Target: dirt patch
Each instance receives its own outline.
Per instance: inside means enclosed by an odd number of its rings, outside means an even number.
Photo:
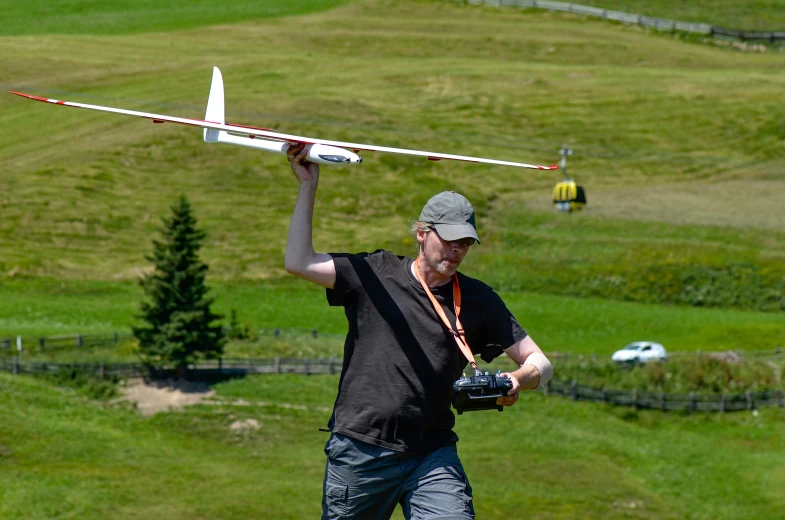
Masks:
[[[248,418],[250,419],[240,420],[234,421],[229,427],[231,431],[241,433],[251,433],[260,429],[261,427],[260,423],[256,419]]]
[[[215,392],[205,383],[170,380],[155,382],[146,382],[141,379],[133,379],[128,381],[126,385],[122,390],[123,396],[120,400],[126,400],[134,403],[141,414],[147,416],[160,412],[179,409],[183,407],[196,404],[207,398],[215,397]]]

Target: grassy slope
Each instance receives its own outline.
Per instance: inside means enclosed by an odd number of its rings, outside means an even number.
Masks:
[[[367,250],[382,246],[404,253],[411,251],[406,223],[431,193],[448,187],[469,193],[479,211],[484,243],[466,262],[464,270],[502,289],[570,293],[571,279],[587,276],[604,284],[618,278],[644,280],[660,267],[746,263],[782,276],[784,232],[781,205],[776,202],[783,183],[783,107],[775,101],[783,86],[782,55],[747,54],[686,43],[624,27],[547,13],[486,9],[432,2],[393,3],[381,1],[349,6],[322,14],[185,31],[138,35],[17,37],[0,40],[4,70],[18,88],[70,99],[200,117],[212,64],[223,66],[231,121],[280,127],[289,131],[550,163],[563,141],[575,148],[569,170],[589,187],[590,206],[583,215],[554,215],[547,204],[554,174],[421,161],[369,154],[361,170],[325,169],[317,212],[317,249]],[[188,193],[211,237],[203,252],[215,279],[239,282],[279,279],[285,232],[295,186],[280,158],[239,149],[204,146],[195,130],[46,106],[5,95],[0,100],[2,182],[0,234],[0,273],[109,281],[99,291],[126,293],[114,280],[134,279],[141,270],[159,217],[179,193]],[[5,319],[25,331],[26,307],[17,306]],[[66,314],[49,317],[55,323],[74,323]],[[237,38],[255,47],[253,54],[233,43]],[[33,289],[49,283],[46,278],[30,282]],[[649,191],[659,194],[655,204],[646,202]],[[72,305],[93,305],[89,295]],[[39,129],[46,128],[46,147],[42,146]]]
[[[46,94],[79,93],[77,100],[200,117],[212,64],[224,67],[230,113],[237,123],[277,125],[290,131],[321,131],[347,138],[528,159],[552,155],[564,140],[580,151],[570,163],[597,190],[619,190],[630,180],[661,185],[684,177],[698,184],[726,178],[758,187],[781,172],[782,108],[772,101],[782,85],[781,57],[744,55],[643,36],[637,31],[540,13],[502,13],[420,2],[380,3],[297,19],[142,36],[50,36],[0,39],[1,81]],[[180,191],[189,193],[213,238],[205,252],[216,276],[227,283],[223,305],[242,305],[241,317],[259,325],[339,327],[340,314],[325,312],[317,291],[277,282],[268,301],[248,281],[278,277],[283,235],[293,187],[280,161],[242,150],[203,148],[196,133],[41,106],[8,97],[0,98],[1,180],[0,271],[62,277],[3,279],[0,313],[3,331],[73,332],[76,325],[98,331],[127,322],[135,290],[127,281],[141,268],[157,218]],[[105,408],[30,379],[0,374],[0,516],[34,518],[304,518],[317,516],[322,470],[320,426],[326,421],[336,383],[334,378],[251,379],[220,386],[222,396],[271,402],[285,395],[307,404],[305,411],[272,405],[248,407],[210,405],[145,421],[124,410]],[[501,518],[543,508],[547,518],[774,518],[783,507],[782,412],[774,409],[751,415],[681,417],[619,412],[532,396],[511,411],[462,417],[457,428],[481,518]],[[519,201],[549,191],[553,176],[501,171],[480,175],[472,168],[379,157],[368,157],[361,172],[332,171],[323,178],[318,229],[321,248],[365,249],[377,246],[380,235],[389,237],[387,246],[406,251],[404,223],[429,193],[447,186],[474,191],[488,237],[468,272],[495,273],[491,252],[500,251],[510,222],[535,220],[575,241],[586,231]],[[517,312],[539,317],[553,343],[580,350],[596,343],[609,350],[633,330],[650,331],[653,323],[686,345],[688,335],[725,337],[722,326],[746,340],[757,329],[776,337],[778,315],[673,308],[512,293],[504,295]],[[782,255],[779,224],[768,232],[709,226],[701,234],[682,227],[700,214],[674,221],[668,206],[651,220],[671,224],[658,229],[660,240],[680,251],[685,230],[692,241],[717,245],[721,255]],[[648,237],[635,237],[636,217],[585,213],[578,221],[609,228],[607,246],[645,248]],[[251,417],[261,421],[261,431],[247,436],[228,434],[230,422]],[[301,310],[296,318],[284,312],[288,304]],[[588,244],[601,255],[601,240]],[[549,255],[547,243],[534,253]]]
[[[168,519],[286,518],[313,518],[319,513],[325,434],[316,431],[326,422],[337,378],[292,376],[251,378],[217,385],[221,404],[205,405],[144,420],[126,409],[109,408],[33,379],[0,374],[0,408],[6,410],[0,429],[0,517],[31,519],[60,518],[100,519],[108,515],[117,520],[155,516]],[[514,408],[505,411],[468,414],[458,418],[459,448],[474,489],[478,518],[507,518],[537,509],[540,518],[739,519],[775,518],[785,505],[780,489],[785,483],[782,430],[785,417],[780,409],[767,409],[755,416],[749,414],[681,416],[617,411],[561,399],[527,396]],[[228,427],[233,421],[255,418],[261,427],[257,432],[231,433]],[[280,406],[281,401],[304,405],[301,409]],[[250,406],[230,405],[236,398],[251,402]]]
[[[475,200],[486,241],[467,260],[464,270],[504,290],[511,307],[548,350],[607,351],[633,338],[657,336],[672,349],[765,348],[785,342],[775,315],[687,312],[695,326],[682,326],[681,310],[517,294],[519,288],[570,293],[562,277],[634,278],[663,263],[750,263],[777,271],[783,265],[782,154],[782,107],[774,101],[783,84],[782,56],[743,54],[644,35],[633,29],[539,12],[515,12],[422,2],[399,5],[379,1],[305,17],[167,33],[124,36],[49,36],[0,39],[4,69],[15,83],[40,94],[58,88],[83,101],[200,117],[212,64],[223,66],[231,119],[239,123],[264,124],[343,138],[547,162],[563,140],[572,144],[570,171],[589,186],[590,205],[584,214],[564,218],[547,207],[554,174],[418,161],[370,154],[360,170],[325,169],[317,212],[317,248],[367,251],[381,245],[405,254],[411,250],[405,224],[430,193],[452,187],[466,192]],[[6,96],[0,97],[2,181],[0,233],[0,273],[59,276],[3,281],[1,335],[88,332],[127,327],[137,308],[138,291],[128,282],[142,270],[159,217],[180,192],[189,194],[210,237],[204,251],[214,279],[232,283],[218,291],[221,311],[237,308],[243,320],[260,327],[311,327],[338,332],[344,329],[339,311],[325,309],[319,291],[279,281],[284,235],[295,187],[280,158],[235,148],[205,147],[194,130],[57,108]],[[260,50],[251,54],[231,42],[242,37]],[[47,147],[41,146],[40,128],[46,128]],[[659,194],[656,205],[647,202],[649,192]],[[275,284],[257,289],[260,279],[272,280]]]
[[[784,56],[743,54],[644,35],[634,29],[534,12],[510,12],[422,2],[400,4],[357,5],[307,17],[138,36],[54,36],[7,38],[0,41],[6,74],[19,88],[81,100],[200,117],[213,64],[223,66],[230,117],[236,122],[277,126],[289,131],[550,163],[564,141],[577,150],[569,165],[592,190],[628,184],[731,178],[757,185],[782,172],[782,105],[775,102],[785,80],[780,72]],[[281,276],[280,258],[294,185],[280,158],[238,149],[204,146],[195,130],[47,106],[4,95],[0,100],[3,176],[0,271],[75,278],[129,278],[146,265],[142,258],[159,217],[178,193],[187,192],[212,237],[205,254],[218,278],[255,279]],[[531,191],[546,200],[557,175],[507,169],[484,169],[462,164],[439,164],[379,155],[368,157],[361,170],[328,170],[323,179],[317,216],[317,246],[321,249],[365,249],[381,245],[407,252],[406,223],[431,192],[449,187],[469,192],[480,211],[483,230],[491,233],[506,225],[502,216],[527,214],[516,199]],[[780,226],[745,242],[745,252],[782,258]],[[735,255],[729,245],[739,232],[714,229],[721,255]],[[505,245],[491,236],[485,252],[504,251]],[[636,222],[609,219],[633,236]],[[237,38],[254,47],[254,53],[232,43]],[[41,147],[40,128],[46,128],[47,147]],[[561,229],[567,219],[553,219],[551,225]],[[668,233],[676,236],[683,230],[676,223]],[[582,232],[566,230],[575,239]]]

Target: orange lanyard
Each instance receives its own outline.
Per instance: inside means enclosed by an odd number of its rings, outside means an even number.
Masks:
[[[441,304],[435,298],[427,285],[421,277],[418,267],[419,258],[415,260],[414,267],[415,275],[429,298],[435,310],[447,328],[452,334],[459,348],[475,370],[478,368],[471,350],[465,338],[465,332],[462,327],[459,317],[461,304],[461,294],[458,280],[457,273],[452,275],[453,294],[455,317],[455,324],[456,330],[453,330]]]

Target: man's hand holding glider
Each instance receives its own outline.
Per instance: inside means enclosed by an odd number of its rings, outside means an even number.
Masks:
[[[287,157],[294,173],[301,185],[304,183],[313,183],[314,189],[318,183],[319,173],[320,172],[318,164],[310,162],[305,159],[307,155],[307,150],[302,142],[297,144],[292,144],[287,151]]]

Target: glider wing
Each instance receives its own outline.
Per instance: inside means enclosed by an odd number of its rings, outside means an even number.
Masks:
[[[9,90],[10,93],[33,100],[58,105],[106,112],[149,119],[156,123],[162,123],[166,122],[198,127],[209,130],[223,131],[252,138],[262,138],[310,145],[317,144],[338,147],[356,151],[367,151],[382,152],[422,157],[432,160],[453,160],[543,170],[552,170],[557,169],[558,165],[545,166],[475,157],[405,149],[338,141],[320,139],[277,132],[269,129],[250,127],[203,120],[170,116],[67,101],[47,98]]]

